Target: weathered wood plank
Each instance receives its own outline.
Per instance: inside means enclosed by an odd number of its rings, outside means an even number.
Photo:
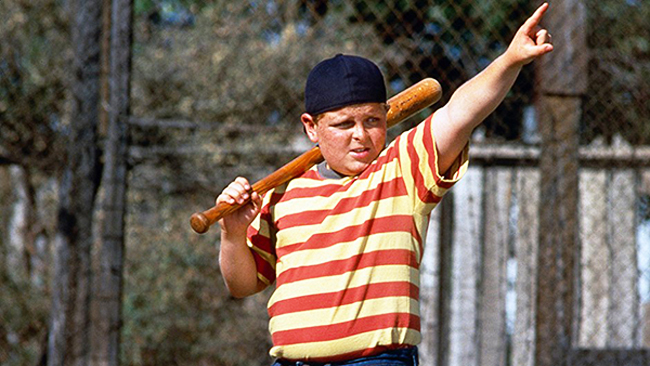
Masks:
[[[516,311],[514,328],[512,339],[511,365],[524,366],[533,366],[535,350],[535,321],[537,286],[537,263],[539,228],[539,210],[540,200],[539,193],[540,175],[539,170],[532,168],[524,168],[517,171],[515,196],[517,204],[517,227],[515,235],[515,255],[517,267],[515,290],[516,294]]]
[[[506,264],[508,257],[509,216],[511,200],[512,170],[501,168],[487,168],[485,172],[484,223],[484,233],[479,305],[479,337],[480,357],[479,364],[483,366],[497,366],[504,365],[506,360],[506,297],[507,287]]]
[[[640,324],[641,342],[643,348],[650,348],[650,293],[648,293],[650,289],[650,281],[647,276],[641,276],[639,280],[639,292],[641,306],[640,309]],[[639,239],[638,246],[639,255],[638,264],[640,270],[647,271],[650,266],[650,225],[645,221],[640,220],[641,223],[638,229],[638,235]],[[646,197],[650,195],[650,169],[641,169],[639,172],[640,177],[639,182],[639,188],[638,195],[641,197]]]
[[[438,366],[438,362],[440,326],[439,316],[441,299],[439,295],[440,293],[440,227],[441,211],[438,207],[432,211],[429,223],[428,233],[425,242],[425,248],[422,259],[420,269],[420,307],[422,342],[419,347],[419,355],[421,363],[425,365]]]
[[[481,261],[480,250],[482,219],[482,205],[483,169],[479,167],[470,167],[465,176],[454,188],[454,220],[452,262],[452,289],[450,311],[449,349],[449,366],[478,366],[478,334],[477,327],[480,265]]]
[[[617,169],[612,172],[611,182],[608,188],[608,198],[610,203],[608,220],[611,251],[611,263],[609,263],[609,272],[612,276],[609,296],[611,298],[608,321],[608,347],[621,348],[630,348],[640,346],[640,336],[639,329],[640,325],[639,310],[640,303],[637,289],[638,283],[638,272],[636,242],[636,195],[635,172],[631,169]]]
[[[607,318],[610,301],[609,295],[611,283],[608,271],[610,254],[607,242],[607,174],[605,170],[584,169],[579,176],[580,237],[581,247],[580,269],[581,283],[581,297],[582,301],[580,310],[579,347],[605,347],[607,343]]]

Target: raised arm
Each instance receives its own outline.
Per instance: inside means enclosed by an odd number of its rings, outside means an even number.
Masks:
[[[489,114],[493,112],[502,101],[514,83],[523,66],[531,62],[536,58],[552,51],[553,47],[550,42],[550,36],[547,30],[539,28],[539,24],[548,7],[547,2],[539,7],[528,20],[517,31],[507,50],[480,73],[465,83],[453,94],[448,103],[434,114],[432,127],[438,150],[440,172],[446,172],[467,143],[472,132]]]

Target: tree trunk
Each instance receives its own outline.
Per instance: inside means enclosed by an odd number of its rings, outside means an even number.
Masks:
[[[124,224],[126,208],[127,168],[126,158],[127,146],[127,117],[130,111],[130,85],[133,0],[113,0],[111,13],[110,86],[110,99],[108,127],[105,155],[105,168],[102,182],[104,197],[102,205],[102,219],[100,264],[93,306],[98,316],[94,331],[92,365],[119,365],[120,343],[120,334],[122,323],[121,303],[122,303],[124,243]]]
[[[99,72],[99,46],[101,1],[97,0],[74,1],[75,17],[72,29],[72,40],[74,47],[74,62],[72,68],[72,104],[68,158],[60,186],[60,195],[54,257],[54,272],[52,287],[52,304],[48,345],[47,365],[88,365],[90,344],[88,335],[90,319],[89,315],[90,303],[92,227],[92,216],[98,184],[99,162],[97,154],[96,134],[99,94],[98,84]]]

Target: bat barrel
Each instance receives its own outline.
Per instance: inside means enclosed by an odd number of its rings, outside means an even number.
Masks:
[[[426,78],[388,100],[390,108],[387,114],[387,125],[389,128],[401,122],[420,111],[439,101],[442,96],[442,89],[438,81],[432,78]]]

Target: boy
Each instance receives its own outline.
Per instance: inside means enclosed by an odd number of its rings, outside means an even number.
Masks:
[[[499,105],[516,79],[522,67],[553,49],[548,31],[536,29],[549,5],[544,3],[520,28],[506,51],[481,72],[458,89],[447,104],[413,129],[402,134],[386,147],[386,92],[381,72],[371,61],[355,56],[338,55],[320,63],[310,72],[305,89],[306,112],[300,118],[309,139],[320,146],[325,161],[291,181],[270,191],[263,198],[251,191],[249,182],[240,176],[226,188],[216,200],[232,203],[251,198],[251,202],[220,222],[221,230],[220,266],[229,291],[236,297],[245,297],[258,292],[275,282],[276,288],[269,301],[270,329],[274,345],[269,353],[277,359],[275,365],[417,365],[417,345],[420,341],[418,300],[419,266],[430,212],[465,171],[468,163],[468,143],[471,132]]]

